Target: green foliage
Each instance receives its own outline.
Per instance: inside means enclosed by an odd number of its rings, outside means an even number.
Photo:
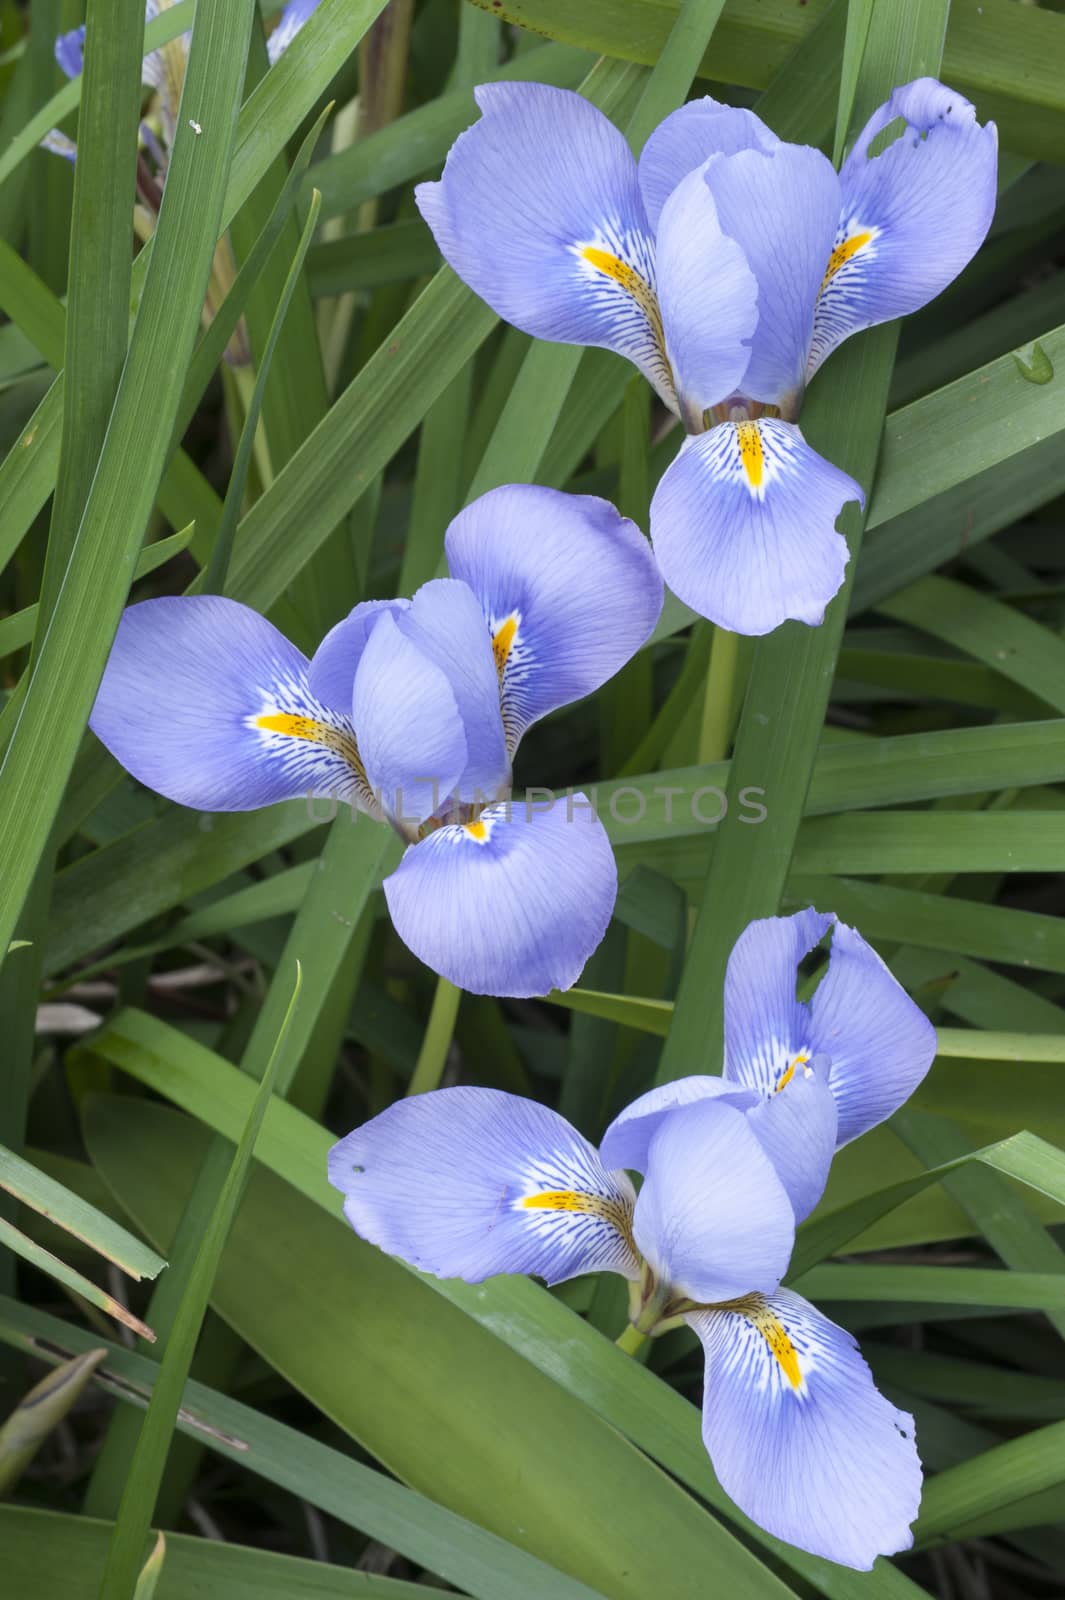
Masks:
[[[1012,0],[686,0],[328,0],[269,71],[262,44],[279,0],[181,0],[146,25],[147,49],[192,30],[185,98],[158,224],[132,211],[144,0],[0,0],[0,748],[0,1009],[6,1048],[0,1107],[0,1358],[8,1421],[0,1430],[0,1543],[11,1593],[50,1596],[347,1596],[402,1600],[454,1590],[482,1600],[635,1600],[646,1595],[901,1600],[918,1594],[1051,1595],[1065,1556],[1061,1338],[1065,1333],[1065,905],[1065,405],[1065,14]],[[653,639],[613,686],[530,734],[528,772],[596,792],[622,879],[615,919],[577,988],[529,1003],[463,995],[421,968],[392,932],[379,891],[401,848],[387,830],[342,814],[328,827],[301,803],[209,817],[161,801],[129,781],[85,729],[118,618],[129,597],[218,590],[267,612],[305,648],[360,600],[408,592],[441,570],[446,524],[468,499],[502,482],[530,481],[611,498],[640,524],[677,441],[645,385],[613,354],[531,342],[499,321],[441,261],[411,195],[475,117],[475,82],[533,80],[579,90],[616,120],[634,147],[691,92],[755,106],[777,133],[843,157],[859,126],[898,82],[939,74],[1000,125],[1002,192],[994,228],[975,261],[927,312],[854,338],[818,373],[802,417],[805,435],[867,491],[843,518],[852,561],[825,623],[736,644],[670,598]],[[324,1175],[331,1142],[405,1093],[460,1080],[535,1095],[596,1137],[619,1106],[653,1082],[721,1068],[722,979],[734,939],[752,918],[813,904],[858,927],[939,1027],[938,1059],[908,1108],[839,1154],[822,1204],[799,1232],[791,1279],[856,1333],[884,1390],[913,1413],[928,1477],[914,1552],[862,1575],[784,1546],[747,1522],[718,1487],[699,1435],[700,1373],[686,1332],[669,1333],[635,1361],[612,1343],[625,1316],[608,1283],[461,1282],[424,1277],[355,1238]],[[359,114],[360,57],[380,48],[403,100],[381,126]],[[86,72],[69,84],[52,68],[52,39],[87,16]],[[35,148],[53,126],[78,136],[76,170]],[[223,235],[233,270],[205,320],[203,298]]]

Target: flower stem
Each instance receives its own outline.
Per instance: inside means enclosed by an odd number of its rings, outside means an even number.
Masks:
[[[707,675],[698,750],[698,764],[703,765],[727,758],[734,728],[735,682],[740,649],[740,636],[716,626],[713,636],[709,669]]]
[[[647,1339],[647,1335],[640,1332],[635,1326],[630,1323],[624,1328],[615,1341],[618,1348],[634,1356],[641,1350]]]
[[[407,1091],[408,1095],[423,1093],[438,1088],[450,1046],[462,991],[440,976],[417,1063]]]

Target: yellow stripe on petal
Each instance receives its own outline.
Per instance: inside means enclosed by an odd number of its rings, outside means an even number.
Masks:
[[[743,1313],[764,1339],[772,1355],[779,1365],[792,1389],[800,1393],[806,1383],[799,1364],[798,1354],[784,1326],[767,1305],[755,1300],[742,1308]]]
[[[521,1205],[526,1208],[552,1211],[578,1213],[597,1217],[613,1225],[634,1250],[631,1229],[631,1208],[620,1200],[580,1191],[549,1190],[533,1193],[522,1198]]]
[[[736,424],[737,440],[742,464],[749,484],[752,489],[757,489],[762,486],[764,478],[765,456],[759,424],[755,421],[747,421]]]
[[[321,745],[341,755],[357,772],[362,773],[361,759],[355,739],[348,732],[312,718],[290,713],[266,713],[255,718],[255,726],[266,732],[271,732]]]
[[[612,279],[639,305],[651,327],[656,344],[669,371],[665,355],[665,341],[660,309],[656,293],[649,282],[634,268],[615,254],[593,246],[585,246],[580,251],[581,258],[597,271]]]
[[[478,820],[473,822],[465,824],[465,830],[474,840],[480,844],[486,843],[489,833],[488,826],[482,821]]]
[[[774,1092],[780,1092],[790,1082],[799,1066],[804,1066],[809,1060],[809,1053],[801,1050],[791,1061],[776,1083]]]
[[[835,247],[831,254],[820,288],[820,293],[829,282],[855,255],[869,244],[873,237],[872,230],[865,230],[852,235]]]
[[[494,635],[492,642],[493,653],[498,674],[501,679],[517,634],[520,620],[517,613],[513,613],[503,622]]]

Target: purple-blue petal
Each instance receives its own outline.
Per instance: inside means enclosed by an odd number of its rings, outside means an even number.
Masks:
[[[467,765],[467,745],[463,724],[450,682],[444,672],[400,630],[396,617],[386,611],[380,614],[366,642],[354,679],[353,716],[367,780],[384,812],[407,833],[444,807]]]
[[[722,104],[708,96],[687,103],[664,119],[649,137],[642,150],[638,165],[638,179],[648,219],[652,228],[656,228],[665,202],[681,180],[716,154],[731,154],[744,149],[772,150],[780,142],[767,126],[751,111]]]
[[[84,67],[84,46],[86,31],[84,24],[57,37],[54,47],[55,58],[60,68],[69,79],[73,80],[82,74]]]
[[[616,867],[607,834],[581,794],[549,802],[519,801],[488,808],[475,824],[443,826],[407,850],[397,870],[384,882],[385,895],[396,931],[420,960],[453,983],[475,993],[528,998],[571,987],[605,933],[617,895]]]
[[[954,90],[928,77],[898,88],[867,124],[841,171],[841,212],[832,254],[817,307],[807,377],[811,376],[831,352],[855,331],[914,312],[939,294],[967,264],[985,238],[996,206],[997,134],[994,123],[978,124],[973,106]],[[873,138],[899,117],[907,124],[899,137],[877,156],[868,156]]]
[[[687,440],[659,483],[651,507],[651,536],[659,567],[670,589],[691,608],[731,631],[753,636],[768,633],[790,618],[816,626],[842,583],[848,556],[847,543],[834,526],[845,503],[864,499],[860,485],[810,448],[796,425],[772,417],[750,422],[725,422]]]
[[[320,700],[346,715],[351,715],[355,674],[372,629],[383,612],[396,613],[409,607],[410,602],[406,599],[362,601],[326,635],[311,659],[307,673],[311,690]]]
[[[275,62],[293,42],[296,36],[316,9],[321,0],[291,0],[284,8],[278,21],[268,40],[268,53],[271,64]]]
[[[701,1303],[717,1303],[759,1291],[775,1290],[787,1267],[794,1241],[794,1217],[785,1189],[742,1112],[721,1097],[702,1098],[673,1110],[662,1119],[649,1144],[646,1177],[637,1201],[633,1227],[635,1241],[659,1281],[670,1284],[676,1293]]]
[[[206,596],[149,599],[124,612],[89,722],[92,729],[119,762],[142,783],[180,804],[212,811],[246,810],[314,793],[364,805],[367,801],[351,720],[316,699],[308,686],[306,658],[261,615],[230,599]]]
[[[503,318],[537,338],[614,349],[640,367],[670,406],[675,402],[656,312],[654,245],[639,192],[635,160],[623,136],[601,112],[578,94],[541,83],[496,83],[474,91],[483,117],[452,146],[440,182],[419,185],[415,199],[446,261],[463,280]]]
[[[639,1271],[631,1243],[632,1186],[624,1173],[607,1172],[593,1147],[560,1115],[535,1102],[487,1088],[455,1087],[400,1100],[337,1143],[329,1154],[329,1180],[345,1196],[344,1213],[358,1235],[425,1272],[477,1282],[500,1273],[532,1273],[554,1283],[586,1272],[610,1270],[635,1279]]]
[[[619,1113],[607,1129],[600,1144],[600,1154],[610,1167],[646,1172],[648,1152],[652,1138],[665,1117],[678,1107],[703,1099],[722,1098],[743,1111],[756,1104],[759,1097],[752,1091],[720,1077],[695,1075],[678,1079],[653,1089],[638,1097]]]
[[[725,1056],[724,1077],[768,1096],[775,1094],[799,1052],[811,1057],[808,1010],[796,998],[799,964],[818,945],[835,920],[831,914],[819,913],[811,908],[787,917],[773,917],[752,921],[737,940],[730,955],[726,972],[724,1000]]]
[[[750,1519],[776,1537],[829,1560],[860,1570],[869,1570],[878,1556],[909,1549],[921,1494],[921,1466],[915,1443],[913,1417],[896,1409],[878,1392],[852,1335],[828,1320],[798,1294],[782,1289],[738,1307],[694,1313],[686,1318],[705,1348],[706,1376],[703,1406],[703,1438],[721,1486]]]
[[[926,1075],[936,1054],[936,1029],[857,930],[837,921],[834,928],[828,968],[809,1004],[811,1047],[825,1054],[831,1063],[828,1082],[839,1108],[838,1144],[843,1145],[887,1118],[906,1101]]]
[[[528,485],[507,485],[483,495],[459,514],[448,528],[445,545],[450,571],[473,591],[483,611],[500,670],[503,717],[511,752],[529,725],[551,711],[589,694],[615,674],[650,636],[662,608],[663,586],[649,546],[641,532],[604,500]]]

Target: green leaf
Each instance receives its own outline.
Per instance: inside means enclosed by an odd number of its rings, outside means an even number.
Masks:
[[[646,1595],[650,1582],[662,1583],[673,1596],[703,1596],[706,1563],[712,1563],[736,1596],[782,1595],[783,1587],[742,1545],[592,1412],[435,1294],[425,1282],[356,1237],[338,1216],[328,1216],[275,1177],[259,1171],[251,1179],[215,1288],[214,1305],[265,1358],[404,1481],[502,1536],[518,1538],[534,1553],[621,1600]],[[205,1142],[196,1127],[160,1109],[114,1099],[94,1101],[85,1126],[94,1161],[121,1199],[156,1235],[168,1232],[178,1217],[183,1189],[195,1174]]]
[[[18,1404],[0,1428],[0,1496],[6,1495],[17,1483],[23,1472],[47,1437],[66,1416],[80,1397],[95,1371],[106,1357],[106,1349],[94,1348],[64,1362],[33,1387]]]
[[[104,1213],[12,1151],[0,1145],[0,1188],[56,1226],[65,1230],[134,1279],[155,1278],[166,1265],[162,1257]]]
[[[194,1263],[185,1281],[182,1301],[167,1343],[158,1376],[131,1463],[99,1591],[100,1600],[125,1600],[135,1594],[146,1539],[184,1386],[217,1270],[240,1203],[241,1196],[271,1093],[286,1028],[299,994],[299,971],[289,1010],[264,1073]]]

